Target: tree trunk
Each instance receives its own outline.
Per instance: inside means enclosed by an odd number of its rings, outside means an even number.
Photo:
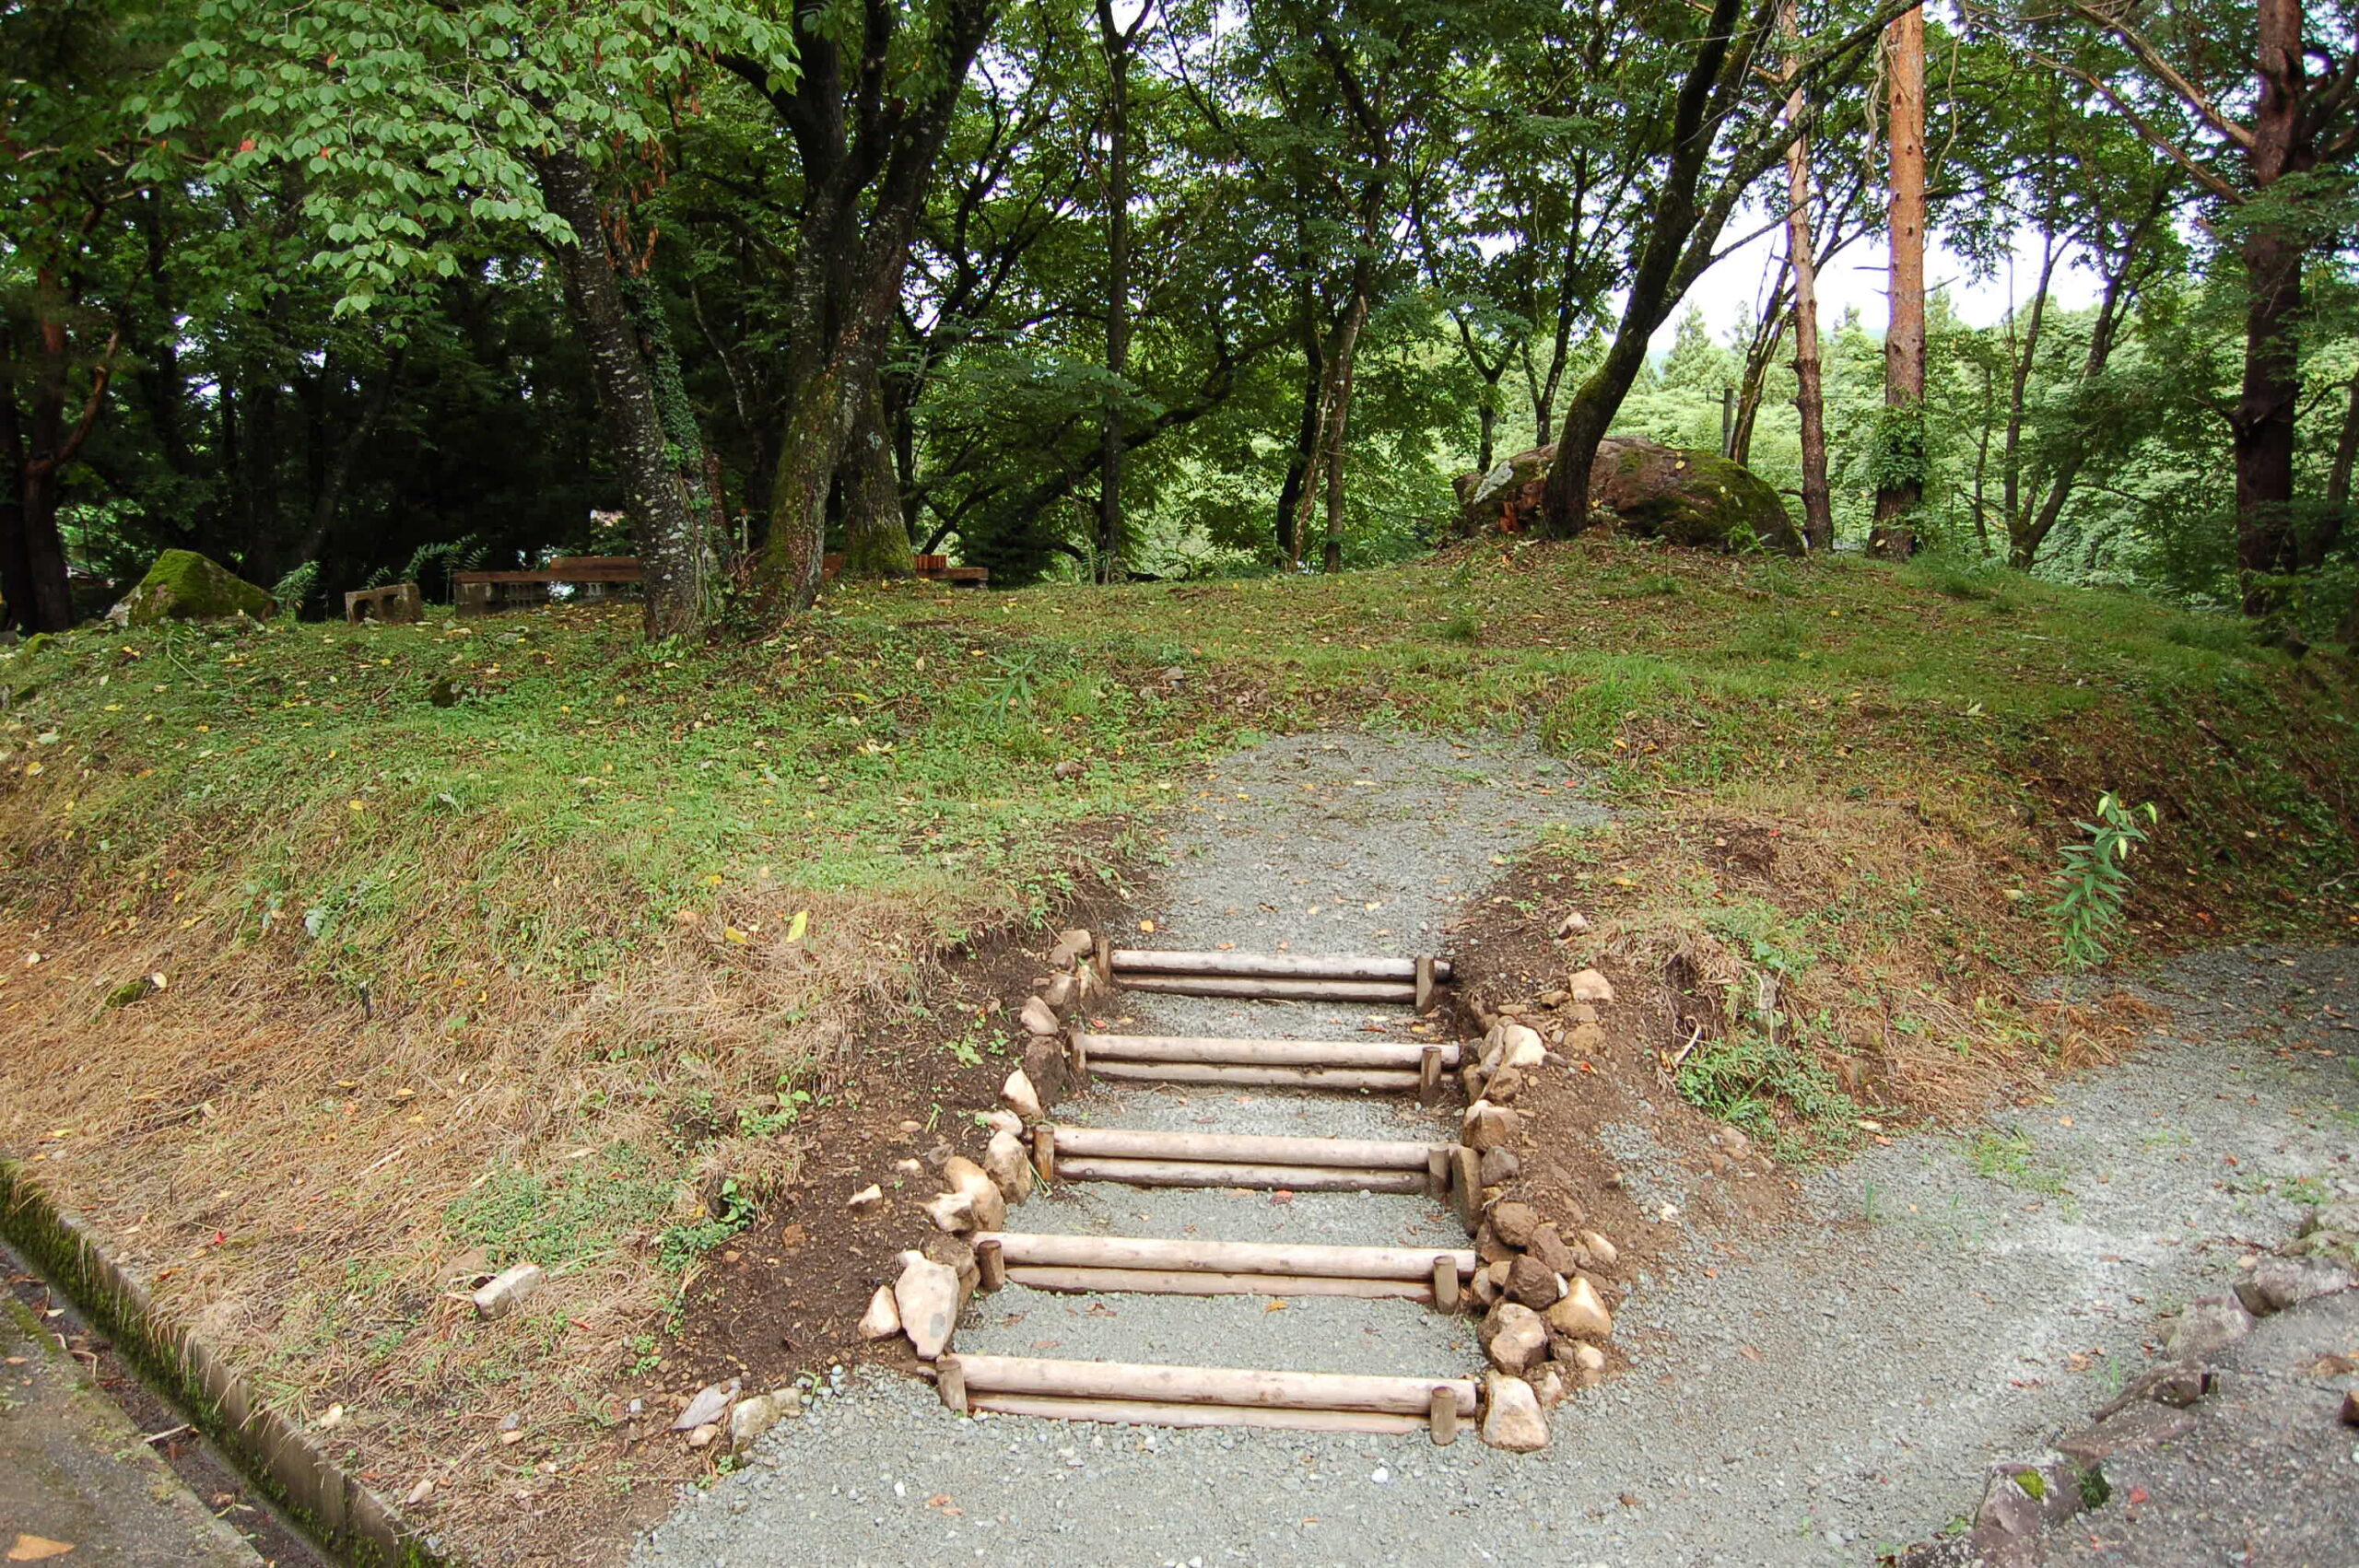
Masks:
[[[390,404],[405,360],[405,347],[392,350],[377,384],[322,474],[309,527],[291,557],[270,558],[265,575],[273,579],[292,567],[317,559],[323,551],[353,471]]]
[[[646,636],[659,638],[701,631],[706,615],[706,552],[700,526],[669,446],[655,387],[606,238],[591,172],[576,152],[562,148],[537,158],[534,167],[549,210],[569,225],[576,242],[551,248],[574,323],[588,348],[600,406],[615,463],[635,527],[644,572]]]
[[[2019,349],[2014,345],[2015,322],[2012,315],[2008,322],[2011,357],[2008,410],[2001,447],[2001,486],[2003,516],[2010,541],[2010,558],[2027,568],[2036,547],[2027,539],[2031,520],[2025,517],[2022,497],[2022,433],[2027,412],[2028,388],[2035,370],[2036,354],[2043,333],[2057,251],[2051,222],[2043,216],[2041,269]]]
[[[1891,181],[1888,230],[1890,240],[1889,322],[1885,343],[1887,431],[1881,456],[1887,468],[1880,479],[1869,552],[1889,559],[1906,559],[1916,548],[1914,520],[1923,499],[1923,401],[1925,382],[1924,175],[1925,54],[1923,10],[1914,7],[1893,20],[1888,32],[1888,131]]]
[[[2247,292],[2246,356],[2241,394],[2231,422],[2243,608],[2251,616],[2273,612],[2283,596],[2272,579],[2298,565],[2293,497],[2299,377],[2294,326],[2301,308],[2304,246],[2297,216],[2269,212],[2248,223],[2240,244]],[[2287,176],[2306,172],[2312,159],[2300,136],[2305,69],[2302,0],[2259,0],[2259,85],[2248,157],[2253,190],[2263,196]]]
[[[33,354],[30,404],[20,423],[12,403],[6,439],[14,455],[17,508],[14,517],[0,516],[0,525],[14,535],[0,543],[0,568],[17,579],[6,586],[8,624],[25,632],[64,632],[73,624],[68,567],[59,523],[63,472],[77,455],[102,408],[121,333],[118,328],[92,373],[91,383],[78,418],[70,417],[71,338],[64,319],[68,298],[53,274],[44,268],[35,275]]]
[[[2354,374],[2346,391],[2346,404],[2329,475],[2324,510],[2318,523],[2303,538],[2300,564],[2305,570],[2318,568],[2340,542],[2348,523],[2354,466],[2359,466],[2359,374]]]
[[[1332,363],[1332,415],[1327,423],[1325,462],[1325,532],[1322,563],[1324,572],[1332,575],[1342,570],[1342,548],[1345,527],[1344,471],[1348,418],[1353,393],[1356,346],[1369,308],[1367,293],[1356,290],[1343,336]]]
[[[863,402],[842,469],[845,549],[844,573],[847,577],[892,578],[911,576],[915,569],[881,383],[874,380]]]
[[[1757,322],[1748,345],[1731,425],[1725,442],[1726,455],[1739,463],[1747,463],[1761,402],[1765,394],[1767,371],[1784,334],[1788,317],[1786,294],[1782,287],[1773,291],[1765,317]]]
[[[1831,549],[1834,541],[1817,313],[1817,272],[1811,214],[1813,197],[1808,136],[1798,135],[1788,154],[1789,215],[1787,224],[1788,260],[1794,287],[1793,317],[1795,342],[1796,405],[1800,420],[1801,482],[1805,544],[1812,552]],[[1784,0],[1780,24],[1787,44],[1782,75],[1790,85],[1799,72],[1801,46],[1795,0]],[[1803,89],[1790,86],[1785,110],[1790,125],[1801,125],[1809,109]]]
[[[1110,0],[1098,0],[1097,10],[1109,76],[1105,203],[1109,218],[1106,288],[1106,364],[1110,380],[1101,440],[1100,497],[1096,553],[1097,579],[1105,583],[1122,581],[1125,532],[1121,489],[1123,458],[1123,389],[1127,380],[1129,353],[1131,212],[1129,79],[1133,35],[1117,25]],[[1143,26],[1148,11],[1143,9],[1138,22]]]
[[[1313,315],[1313,303],[1307,288],[1301,305],[1305,359],[1302,400],[1297,440],[1282,484],[1275,531],[1281,559],[1289,566],[1300,564],[1301,540],[1298,526],[1302,498],[1311,480],[1312,464],[1316,457],[1326,379],[1325,359]]]

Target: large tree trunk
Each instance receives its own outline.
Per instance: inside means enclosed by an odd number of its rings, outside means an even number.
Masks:
[[[2277,609],[2283,594],[2270,579],[2294,568],[2298,562],[2293,497],[2299,377],[2294,327],[2301,308],[2304,246],[2296,216],[2267,211],[2247,226],[2240,247],[2247,291],[2246,355],[2241,395],[2231,422],[2243,606],[2248,614],[2264,614]],[[2264,196],[2287,176],[2306,172],[2312,159],[2301,137],[2305,67],[2302,0],[2259,0],[2259,86],[2248,153],[2252,189]]]
[[[645,632],[651,638],[699,631],[705,625],[708,551],[699,520],[672,455],[655,386],[607,240],[591,172],[576,152],[562,148],[537,158],[535,169],[549,210],[568,222],[576,242],[552,247],[570,312],[590,355],[599,404],[616,467],[636,530],[644,573]]]
[[[1889,215],[1889,323],[1885,341],[1887,433],[1883,457],[1888,466],[1877,491],[1869,553],[1884,558],[1906,559],[1916,548],[1914,520],[1923,499],[1923,402],[1925,382],[1924,179],[1925,56],[1923,10],[1915,7],[1895,18],[1888,29],[1888,129],[1891,182]]]
[[[1126,537],[1121,490],[1124,445],[1122,391],[1128,376],[1131,301],[1130,289],[1131,207],[1129,80],[1134,33],[1117,25],[1110,0],[1098,0],[1097,11],[1109,75],[1105,200],[1108,220],[1105,360],[1110,382],[1101,441],[1100,492],[1096,555],[1097,580],[1108,584],[1123,579],[1122,554]],[[1143,27],[1152,6],[1143,6],[1137,24]]]
[[[2316,524],[2303,537],[2299,564],[2306,571],[2319,567],[2339,543],[2348,526],[2354,466],[2359,466],[2359,374],[2354,374],[2346,390],[2346,404],[2329,475],[2325,509]]]
[[[2008,323],[2011,358],[2008,409],[2001,446],[2001,486],[2003,515],[2010,538],[2010,557],[2026,568],[2036,548],[2026,549],[2027,520],[2023,503],[2023,430],[2027,413],[2029,387],[2044,327],[2058,251],[2051,224],[2043,217],[2041,268],[2027,319],[2022,325],[2020,343],[2015,342],[2017,323],[2012,315]]]
[[[63,472],[80,451],[103,405],[121,334],[118,328],[96,366],[78,418],[71,415],[71,336],[64,320],[68,296],[45,268],[35,275],[31,402],[20,422],[12,406],[5,439],[12,450],[17,507],[13,517],[0,513],[0,525],[14,535],[0,541],[0,568],[17,580],[6,585],[8,625],[26,632],[63,632],[73,624],[68,568],[59,523]]]
[[[1306,286],[1299,304],[1304,360],[1301,404],[1297,439],[1281,487],[1275,531],[1281,560],[1288,566],[1298,565],[1301,557],[1300,510],[1307,487],[1312,481],[1312,465],[1316,458],[1326,380],[1325,357],[1315,318],[1314,296]]]
[[[1343,541],[1345,531],[1345,496],[1344,474],[1348,419],[1353,394],[1356,348],[1370,304],[1365,292],[1356,290],[1341,343],[1332,358],[1331,406],[1325,439],[1325,529],[1321,566],[1328,575],[1341,572]]]
[[[873,378],[866,397],[863,400],[842,471],[846,577],[906,578],[914,572],[914,561],[905,518],[893,442],[881,383]]]

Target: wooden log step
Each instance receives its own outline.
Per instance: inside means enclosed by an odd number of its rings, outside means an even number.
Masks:
[[[960,1370],[970,1396],[999,1394],[1097,1399],[1125,1399],[1301,1410],[1349,1410],[1428,1417],[1437,1390],[1446,1393],[1460,1416],[1474,1414],[1477,1387],[1472,1379],[1426,1378],[1372,1375],[1297,1372],[958,1353],[940,1358]]]
[[[1379,1004],[1414,1004],[1418,998],[1415,983],[1346,979],[1301,979],[1148,974],[1119,975],[1115,983],[1131,989],[1158,993],[1284,1000],[1331,1000]]]
[[[1113,949],[1109,956],[1115,974],[1182,975],[1339,980],[1376,980],[1414,983],[1420,960],[1410,957]],[[1453,975],[1449,960],[1437,959],[1431,963],[1434,978],[1446,981]]]
[[[1001,1232],[976,1235],[976,1247],[996,1241],[1009,1267],[1050,1265],[1094,1269],[1200,1270],[1241,1273],[1264,1272],[1300,1276],[1427,1281],[1436,1261],[1448,1260],[1461,1277],[1471,1277],[1480,1263],[1475,1249],[1462,1248],[1221,1241]]]
[[[1439,1048],[1445,1069],[1457,1070],[1461,1047],[1454,1042],[1429,1043],[1412,1040],[1316,1040],[1076,1034],[1076,1041],[1093,1063],[1109,1060],[1174,1062],[1264,1067],[1295,1066],[1385,1069],[1416,1071],[1427,1048]]]
[[[1250,1294],[1271,1296],[1330,1295],[1374,1299],[1405,1299],[1431,1305],[1435,1294],[1431,1280],[1346,1278],[1255,1272],[1230,1273],[1189,1270],[1145,1270],[1042,1266],[1010,1266],[1004,1274],[1008,1281],[1039,1290],[1067,1293],[1158,1293],[1197,1295]]]
[[[1420,1075],[1413,1071],[1345,1068],[1226,1066],[1176,1062],[1116,1060],[1102,1062],[1090,1058],[1087,1070],[1093,1074],[1113,1080],[1316,1090],[1410,1092],[1421,1090]]]
[[[1056,1168],[1062,1179],[1114,1181],[1140,1187],[1243,1188],[1300,1191],[1364,1191],[1396,1194],[1418,1194],[1428,1190],[1426,1172],[1389,1169],[1064,1156],[1056,1157]]]
[[[1392,1435],[1411,1434],[1428,1428],[1429,1419],[1372,1412],[1286,1410],[1203,1404],[999,1394],[970,1396],[968,1408],[1006,1414],[1123,1424],[1188,1428],[1234,1426],[1300,1431],[1364,1433]]]
[[[1061,1165],[1069,1155],[1391,1169],[1418,1172],[1422,1179],[1432,1142],[1411,1141],[1230,1134],[1189,1130],[1175,1131],[1100,1128],[1060,1125],[1050,1131]]]

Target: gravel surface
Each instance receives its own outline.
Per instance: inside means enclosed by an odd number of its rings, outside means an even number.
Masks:
[[[1528,1561],[1625,1564],[1862,1563],[1972,1509],[1985,1463],[2042,1446],[2143,1366],[2158,1313],[2228,1281],[2248,1246],[2291,1234],[2299,1196],[2359,1188],[2359,1036],[2327,1007],[2359,1010],[2359,950],[2199,955],[2154,977],[2176,1033],[1968,1138],[1903,1139],[1806,1182],[1801,1217],[1776,1233],[1700,1234],[1672,1218],[1673,1265],[1638,1280],[1618,1324],[1637,1367],[1555,1411],[1551,1449],[1521,1459],[1461,1442],[1231,1431],[1163,1431],[945,1415],[926,1387],[880,1374],[856,1375],[762,1444],[747,1469],[696,1492],[639,1547],[638,1563],[1324,1563]],[[1484,781],[1535,775],[1525,753],[1312,737],[1268,746],[1232,770],[1232,795],[1311,777],[1319,808],[1234,801],[1176,831],[1156,943],[1412,951],[1487,878],[1489,860],[1579,805]],[[1477,1363],[1468,1328],[1405,1304],[1118,1297],[1097,1305],[1012,1290],[969,1316],[961,1349],[1094,1357],[1464,1374]],[[1109,1186],[1034,1201],[1020,1223],[1060,1229],[1372,1241],[1449,1235],[1423,1200],[1138,1191]],[[1365,1100],[1131,1092],[1086,1103],[1098,1123],[1414,1136],[1418,1117]],[[1324,1033],[1316,1010],[1142,1000],[1134,1029],[1275,1034]],[[1672,1162],[1640,1122],[1609,1128],[1605,1144],[1630,1179],[1672,1203],[1709,1179]]]

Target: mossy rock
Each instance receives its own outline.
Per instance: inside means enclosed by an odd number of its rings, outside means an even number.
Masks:
[[[110,617],[135,626],[152,625],[166,619],[210,619],[242,614],[256,620],[267,619],[275,610],[275,600],[264,590],[243,580],[203,555],[173,548],[161,554],[139,584],[118,605]]]
[[[1602,442],[1590,473],[1591,523],[1608,516],[1625,532],[1692,547],[1723,551],[1763,550],[1790,555],[1802,554],[1803,542],[1776,491],[1743,465],[1708,451],[1670,448],[1635,437],[1608,437]],[[1555,456],[1553,444],[1511,456],[1490,472],[1461,476],[1455,484],[1461,502],[1461,528],[1467,532],[1522,532],[1536,529],[1543,493]]]

